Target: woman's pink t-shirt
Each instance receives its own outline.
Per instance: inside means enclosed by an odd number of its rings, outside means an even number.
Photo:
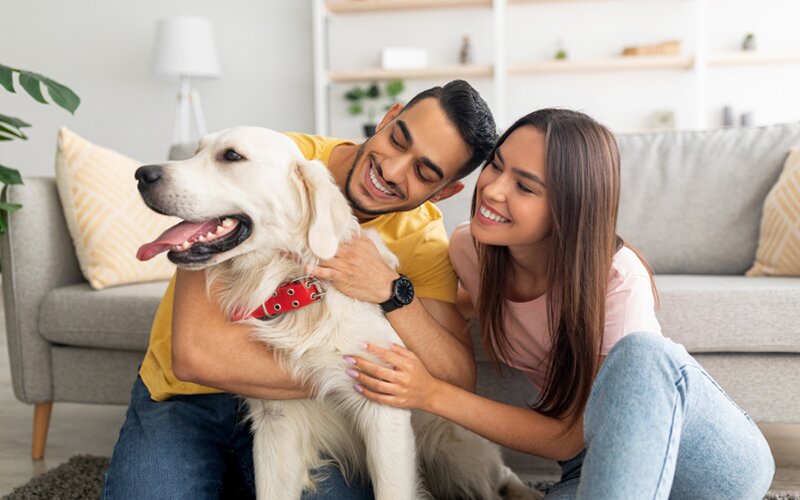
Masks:
[[[599,355],[607,355],[616,342],[626,334],[642,331],[661,333],[661,329],[655,314],[655,304],[650,277],[643,263],[631,249],[623,246],[614,257],[608,285],[604,337]],[[505,330],[512,353],[509,359],[502,359],[505,363],[524,372],[537,387],[543,388],[547,367],[544,361],[552,345],[547,319],[547,309],[546,294],[528,302],[505,301]],[[450,240],[449,255],[462,287],[467,291],[474,307],[478,294],[479,279],[478,258],[468,224],[462,224],[456,228]]]

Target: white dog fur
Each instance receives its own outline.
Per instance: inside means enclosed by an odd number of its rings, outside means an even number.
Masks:
[[[403,343],[377,306],[352,299],[325,282],[326,294],[322,301],[267,321],[247,319],[255,338],[270,346],[282,366],[316,395],[312,400],[247,400],[254,439],[254,458],[257,494],[260,499],[299,499],[304,489],[315,490],[317,478],[310,472],[335,461],[349,478],[370,476],[377,500],[436,498],[514,499],[540,498],[503,465],[498,446],[445,420],[423,412],[411,412],[371,402],[354,390],[354,382],[346,373],[345,355],[368,356],[358,348],[363,341],[385,346],[392,342]],[[235,247],[200,262],[180,263],[170,251],[170,258],[190,269],[205,268],[209,292],[213,288],[229,318],[238,310],[254,311],[282,282],[303,276],[305,267],[334,256],[339,244],[357,237],[361,230],[348,204],[323,164],[305,159],[292,140],[280,133],[254,127],[238,127],[204,137],[193,159],[162,164],[163,179],[143,197],[157,211],[195,222],[235,214],[245,214],[252,222],[250,236]],[[398,262],[376,234],[370,234],[388,265],[396,267]],[[246,160],[234,162],[224,162],[224,152],[232,148]]]

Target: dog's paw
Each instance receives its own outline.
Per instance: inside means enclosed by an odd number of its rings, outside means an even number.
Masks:
[[[537,491],[523,483],[517,475],[507,467],[504,467],[504,486],[502,490],[503,498],[506,500],[541,500],[544,496],[541,492]]]

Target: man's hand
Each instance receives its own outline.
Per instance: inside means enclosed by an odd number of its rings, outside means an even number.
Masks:
[[[381,257],[375,244],[370,238],[362,234],[358,239],[352,242],[340,245],[336,255],[332,259],[320,261],[319,266],[307,271],[312,275],[320,279],[331,281],[336,289],[349,296],[358,300],[378,304],[389,300],[392,295],[392,282],[400,276],[396,271],[388,267]]]

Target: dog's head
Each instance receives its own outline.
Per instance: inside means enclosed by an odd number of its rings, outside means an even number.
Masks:
[[[152,242],[142,246],[137,253],[139,260],[147,260],[165,251],[172,262],[187,268],[204,268],[256,250],[262,255],[272,255],[276,252],[292,252],[304,259],[315,258],[326,259],[334,255],[340,241],[349,237],[355,223],[349,206],[325,167],[319,162],[306,160],[290,137],[271,130],[254,127],[237,127],[205,136],[200,142],[195,156],[191,159],[141,167],[136,172],[140,194],[149,207],[159,213],[178,217],[185,220],[167,230]]]

